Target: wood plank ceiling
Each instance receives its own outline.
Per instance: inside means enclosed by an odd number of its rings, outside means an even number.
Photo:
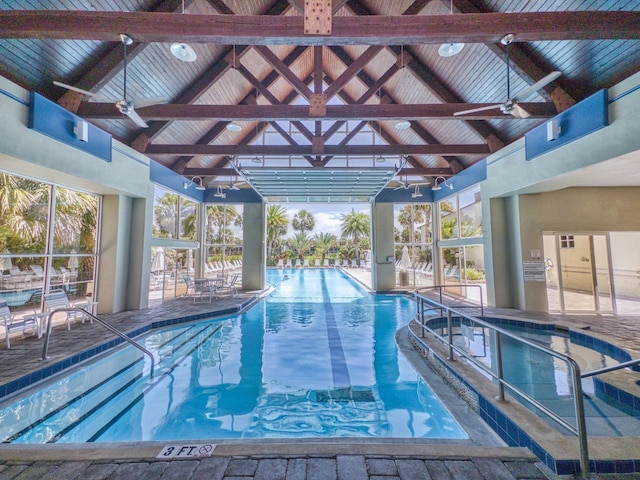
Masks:
[[[227,185],[234,174],[230,164],[249,164],[257,157],[264,168],[388,168],[408,162],[399,174],[421,181],[440,175],[451,176],[515,140],[545,120],[600,89],[609,87],[637,71],[640,64],[640,3],[635,0],[567,0],[551,2],[512,0],[139,0],[18,0],[0,3],[0,74],[69,108],[160,163],[186,176],[201,175],[208,186]],[[456,112],[507,101],[507,47],[499,41],[508,32],[516,35],[509,48],[509,93],[521,92],[556,69],[563,75],[521,101],[520,105],[532,115],[521,120],[496,108],[462,116]],[[127,49],[127,99],[165,97],[169,103],[135,109],[150,126],[142,129],[112,105],[123,96],[124,68],[121,32],[134,39]],[[186,42],[194,48],[198,60],[186,64],[169,53],[172,42]],[[465,42],[462,52],[449,58],[437,54],[441,43]],[[310,7],[325,4],[324,22],[309,20]],[[54,79],[97,95],[90,97],[52,85]],[[304,28],[325,28],[330,27],[331,35],[306,34]],[[232,123],[240,129],[226,128]]]

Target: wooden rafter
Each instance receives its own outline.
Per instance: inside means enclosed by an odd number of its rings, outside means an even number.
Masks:
[[[208,105],[171,104],[167,105],[157,105],[135,109],[144,119],[165,121],[174,120],[202,120],[237,121],[260,120],[266,121],[287,120],[307,121],[318,119],[309,115],[308,107],[304,105],[287,105],[283,104],[271,105]],[[402,104],[392,103],[376,105],[327,105],[327,114],[322,120],[338,120],[363,119],[368,120],[389,119],[440,120],[493,119],[515,119],[502,113],[498,108],[455,117],[456,112],[493,105],[489,103],[429,104]],[[91,119],[121,119],[123,115],[109,103],[89,102],[82,105],[78,112],[80,116]],[[520,105],[531,114],[530,119],[549,118],[555,114],[555,106],[547,103],[520,103]]]
[[[306,84],[300,80],[296,74],[286,65],[267,47],[263,45],[258,45],[253,48],[272,66],[272,68],[276,71],[302,96],[308,100],[311,96],[312,92]]]
[[[0,38],[36,38],[117,41],[120,33],[126,32],[137,42],[176,42],[252,45],[335,45],[342,44],[387,45],[463,42],[468,43],[497,43],[508,32],[517,32],[516,42],[567,40],[612,39],[640,39],[640,11],[574,11],[552,12],[488,13],[457,15],[435,15],[335,17],[332,24],[332,36],[311,36],[303,34],[303,17],[297,16],[185,15],[145,12],[94,12],[80,11],[14,10],[0,12]]]

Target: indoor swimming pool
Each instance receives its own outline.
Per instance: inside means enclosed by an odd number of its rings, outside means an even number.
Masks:
[[[150,379],[150,361],[129,345],[11,399],[13,403],[0,407],[0,437],[4,443],[59,443],[153,441],[193,439],[271,438],[275,439],[357,437],[365,438],[468,439],[467,433],[396,347],[395,332],[415,315],[415,303],[401,295],[377,295],[368,293],[338,269],[269,269],[268,282],[275,287],[272,294],[245,313],[155,330],[138,339],[156,358],[155,376]]]

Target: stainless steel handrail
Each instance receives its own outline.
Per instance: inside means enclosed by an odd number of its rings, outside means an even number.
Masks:
[[[640,359],[636,359],[618,364],[613,366],[606,367],[582,374],[580,378],[584,378],[604,373],[610,372],[640,364]]]
[[[439,291],[439,303],[443,305],[443,291],[445,288],[460,287],[467,288],[469,287],[474,288],[478,288],[480,292],[480,297],[479,295],[480,302],[479,306],[477,305],[454,305],[450,307],[457,308],[480,308],[480,316],[484,316],[484,310],[482,290],[482,286],[474,284],[447,284],[445,285],[439,284],[430,286],[422,287],[415,290],[415,293],[418,294],[423,291],[427,290],[438,289]]]
[[[439,308],[446,313],[447,321],[448,339],[443,337],[425,324],[423,315],[418,313],[415,320],[419,320],[420,327],[429,331],[449,348],[449,360],[453,360],[453,350],[473,363],[498,381],[499,400],[504,400],[504,386],[507,386],[528,402],[547,413],[552,419],[578,437],[580,456],[580,466],[582,474],[586,475],[589,471],[588,443],[580,369],[579,365],[570,357],[552,350],[541,344],[519,336],[476,317],[464,313],[456,309],[422,296],[416,292],[414,295],[418,304],[418,312],[422,312]],[[564,419],[541,404],[537,400],[525,393],[502,377],[502,355],[496,351],[497,365],[497,374],[453,344],[452,331],[452,314],[471,321],[496,332],[496,346],[499,350],[500,342],[500,336],[503,335],[557,358],[567,363],[571,372],[572,382],[574,389],[574,404],[576,419],[576,428]],[[424,302],[433,307],[425,310]]]
[[[79,311],[90,317],[113,333],[129,343],[150,357],[151,363],[150,376],[152,379],[154,375],[155,361],[153,354],[148,350],[132,339],[124,333],[114,327],[103,320],[94,315],[83,308],[75,307],[68,307],[64,308],[59,308],[51,311],[47,317],[47,326],[46,330],[42,356],[42,360],[48,359],[48,349],[51,335],[52,325],[52,316],[59,312],[66,312]]]

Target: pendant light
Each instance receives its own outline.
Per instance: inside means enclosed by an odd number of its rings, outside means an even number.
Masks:
[[[197,55],[194,49],[189,45],[185,43],[174,43],[170,46],[170,50],[173,56],[179,60],[185,62],[193,62],[197,59]],[[182,14],[185,14],[185,9],[184,0],[182,2]]]
[[[439,56],[446,58],[451,57],[461,52],[465,45],[464,43],[447,43],[441,45],[438,50]],[[452,2],[454,1],[452,0],[450,2],[450,14],[453,15]]]

